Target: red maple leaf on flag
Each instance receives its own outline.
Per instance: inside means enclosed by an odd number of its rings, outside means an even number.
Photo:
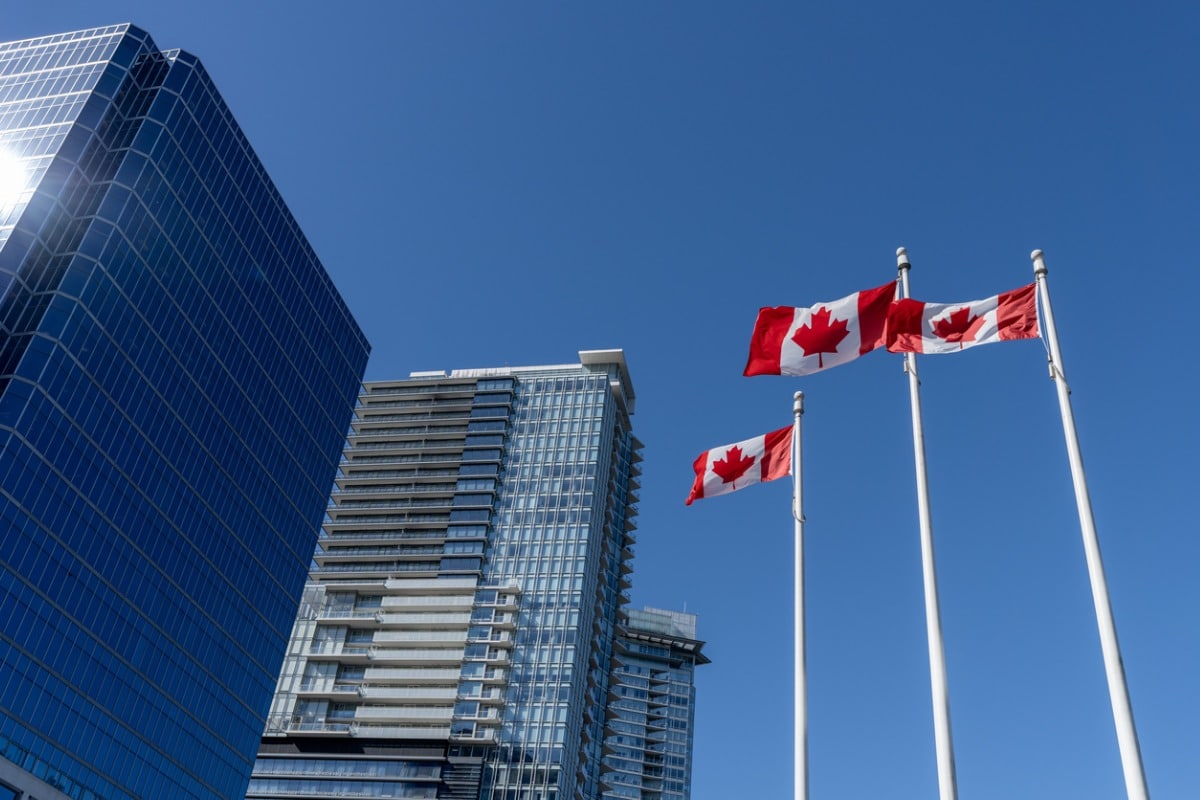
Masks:
[[[793,334],[792,339],[804,351],[805,357],[816,353],[818,356],[818,367],[823,368],[823,353],[836,353],[838,345],[849,333],[846,320],[831,320],[830,310],[823,306],[813,313],[808,323],[799,327]]]
[[[712,465],[713,472],[719,476],[724,483],[732,483],[745,474],[750,467],[755,463],[756,456],[745,457],[740,447],[735,445],[729,448],[724,455],[724,459],[715,460]]]
[[[974,341],[975,335],[985,322],[985,316],[971,317],[971,307],[966,306],[937,321],[933,325],[933,333],[938,337],[948,342],[958,342],[961,350],[963,341]]]

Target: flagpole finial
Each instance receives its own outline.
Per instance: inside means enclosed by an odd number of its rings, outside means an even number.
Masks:
[[[797,415],[803,414],[804,408],[804,391],[796,391],[794,394],[794,413]]]
[[[1034,249],[1030,256],[1034,266],[1035,275],[1040,276],[1046,275],[1048,271],[1044,261],[1042,249]]]
[[[911,268],[908,258],[906,248],[902,246],[896,249],[897,265],[899,271],[903,271]]]

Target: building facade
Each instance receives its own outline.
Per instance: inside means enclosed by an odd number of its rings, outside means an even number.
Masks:
[[[695,667],[709,662],[696,635],[696,616],[682,612],[649,608],[628,610],[618,634],[610,687],[601,782],[603,800],[687,800],[690,796],[693,742],[695,722]]]
[[[160,50],[145,31],[123,25],[0,44],[0,797],[88,800],[235,797],[245,790],[368,355],[368,344],[201,64],[186,52]]]
[[[579,364],[416,373],[406,380],[368,383],[359,401],[301,612],[295,626],[247,798],[364,796],[474,800],[571,800],[600,797],[611,680],[630,587],[641,445],[630,428],[635,396],[623,354],[618,350],[581,352]]]

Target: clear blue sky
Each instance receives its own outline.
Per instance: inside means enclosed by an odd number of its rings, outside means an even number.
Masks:
[[[936,784],[907,387],[898,357],[880,353],[809,379],[741,377],[751,325],[759,305],[810,305],[893,279],[896,246],[909,248],[914,296],[941,303],[977,299],[1032,281],[1029,251],[1043,248],[1150,789],[1156,800],[1200,795],[1200,581],[1195,354],[1200,166],[1200,6],[1188,3],[645,3],[141,2],[8,2],[0,16],[3,40],[130,20],[151,32],[161,48],[186,48],[202,59],[375,347],[367,378],[391,378],[426,369],[573,362],[579,349],[625,348],[639,402],[635,427],[646,445],[633,602],[696,612],[713,663],[700,672],[694,800],[791,796],[791,528],[786,480],[684,507],[694,457],[703,450],[790,424],[792,391],[807,391],[805,431],[812,797],[932,798]],[[960,796],[974,800],[1124,798],[1124,790],[1056,399],[1037,340],[921,360],[931,493]]]

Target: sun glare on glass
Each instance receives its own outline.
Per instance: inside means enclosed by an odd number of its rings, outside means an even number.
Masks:
[[[12,208],[20,199],[27,186],[28,174],[22,162],[8,151],[0,148],[0,211],[6,211]]]

